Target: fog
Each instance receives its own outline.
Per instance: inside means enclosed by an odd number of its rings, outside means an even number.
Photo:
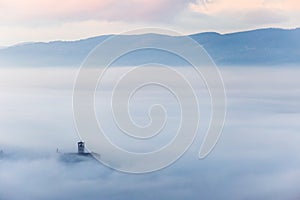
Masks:
[[[183,68],[177,68],[187,75],[197,90],[197,94],[201,100],[199,107],[202,117],[198,135],[191,147],[181,158],[172,165],[157,172],[137,175],[122,173],[111,169],[94,160],[88,160],[76,163],[68,163],[61,160],[57,148],[61,153],[76,152],[76,144],[79,138],[73,118],[72,103],[73,86],[78,69],[70,68],[0,68],[0,150],[4,151],[0,157],[0,199],[184,199],[294,199],[300,199],[300,161],[299,157],[300,147],[300,104],[300,69],[296,67],[257,67],[224,67],[220,68],[226,89],[227,101],[227,118],[220,140],[209,156],[202,160],[198,159],[199,149],[209,122],[210,112],[210,100],[203,81],[197,79],[194,74]],[[153,87],[137,93],[130,105],[133,120],[142,126],[148,123],[147,109],[156,101],[166,106],[169,118],[162,135],[151,141],[136,141],[124,137],[113,124],[112,119],[108,113],[109,109],[102,104],[104,100],[98,96],[96,107],[100,122],[106,120],[103,127],[112,141],[126,149],[133,151],[145,152],[158,148],[171,139],[178,123],[178,112],[174,98],[161,89]],[[112,81],[127,68],[115,68],[105,81],[106,90],[98,91],[98,95],[110,90]]]

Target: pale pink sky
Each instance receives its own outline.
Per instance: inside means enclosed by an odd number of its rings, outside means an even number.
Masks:
[[[79,39],[102,34],[119,33],[132,29],[147,27],[160,27],[172,29],[186,34],[206,31],[229,32],[266,27],[274,27],[291,28],[300,27],[300,0],[122,0],[39,0],[0,0],[0,46],[13,44],[30,41],[69,40]]]

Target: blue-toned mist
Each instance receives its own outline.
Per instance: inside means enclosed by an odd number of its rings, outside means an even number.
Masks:
[[[225,84],[228,99],[227,118],[223,133],[218,144],[211,154],[204,160],[198,160],[198,151],[203,138],[202,130],[189,151],[184,156],[171,166],[155,173],[139,175],[124,174],[112,170],[94,161],[90,161],[71,164],[62,162],[58,159],[57,148],[62,152],[75,152],[78,138],[73,120],[72,107],[72,90],[77,70],[70,68],[2,68],[0,75],[0,147],[3,151],[0,161],[0,199],[131,199],[254,199],[258,200],[269,199],[281,200],[300,198],[299,186],[300,182],[300,137],[299,133],[300,127],[300,87],[300,68],[284,66],[275,68],[259,66],[250,67],[222,67],[221,71]],[[146,112],[142,109],[143,105],[147,105],[147,99],[140,100],[147,95],[142,93],[135,98],[137,109],[132,104],[134,119],[141,123],[147,120]],[[209,102],[200,83],[198,94],[203,96],[203,100],[200,104],[200,109],[205,125],[208,112]],[[172,108],[172,99],[162,91],[157,90],[160,102],[169,101],[171,122],[176,122],[176,112]],[[127,145],[127,140],[123,146],[135,150],[153,148],[152,144],[138,145]],[[166,138],[172,135],[172,131],[166,132]],[[100,105],[97,112],[104,112]],[[111,139],[118,139],[115,135]],[[165,142],[163,137],[161,143]]]

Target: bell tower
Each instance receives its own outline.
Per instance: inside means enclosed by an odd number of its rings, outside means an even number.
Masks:
[[[78,141],[78,154],[84,154],[85,152],[85,146],[84,142],[80,141],[79,143]]]

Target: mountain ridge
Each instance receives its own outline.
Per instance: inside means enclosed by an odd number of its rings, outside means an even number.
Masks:
[[[217,65],[281,65],[285,64],[292,65],[296,65],[300,64],[300,28],[290,29],[267,28],[222,34],[215,32],[206,32],[187,35],[202,45],[212,58]],[[115,35],[102,35],[94,37],[71,41],[63,41],[37,42],[21,44],[7,47],[0,49],[0,66],[79,66],[91,50],[106,39]],[[124,60],[118,64],[123,65],[130,65],[133,60],[133,64],[140,64],[134,60],[141,62],[146,62],[153,59],[149,57],[154,55],[154,60],[166,60],[153,52],[148,55],[144,53],[140,53],[137,59],[133,56]],[[157,37],[155,39],[174,38],[182,36],[174,36],[155,34],[151,34],[133,35],[122,35],[125,40],[130,37],[135,42],[140,42],[146,37]],[[172,57],[169,56],[167,60],[164,64],[177,65],[172,61]]]

